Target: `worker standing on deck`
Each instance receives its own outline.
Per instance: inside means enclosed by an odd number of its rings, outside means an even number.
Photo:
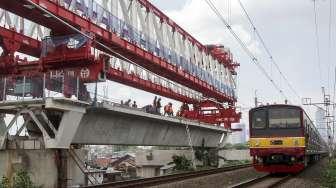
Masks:
[[[161,114],[161,111],[160,113],[161,110],[161,106],[162,108],[161,103],[161,98],[157,98],[159,99],[156,101],[156,113]]]
[[[166,115],[170,116],[173,116],[173,111],[172,104],[170,101],[168,104],[164,106],[164,115],[168,114]]]
[[[155,111],[156,111],[157,100],[157,96],[154,97],[156,98],[154,98],[152,106]]]
[[[130,107],[131,101],[131,99],[128,99],[125,103],[126,106]]]
[[[137,108],[137,105],[135,100],[132,105],[133,108]]]
[[[189,105],[187,103],[183,103],[180,108],[179,113],[178,111],[177,116],[183,116],[185,112],[185,111],[189,111]]]

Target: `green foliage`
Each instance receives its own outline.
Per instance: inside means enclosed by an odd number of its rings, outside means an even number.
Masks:
[[[10,182],[8,178],[4,176],[3,176],[0,182],[0,188],[10,188]]]
[[[325,172],[324,173],[324,177],[323,186],[331,188],[336,188],[336,159],[335,159],[331,161],[330,161],[329,165]]]
[[[224,149],[231,149],[242,150],[249,149],[248,143],[244,143],[232,144],[228,143],[224,145],[223,148]]]
[[[13,180],[12,184],[9,179],[6,177],[2,177],[1,181],[0,182],[0,188],[39,188],[38,186],[34,185],[27,171],[23,170],[24,169],[19,169],[16,173],[13,179]]]
[[[246,143],[238,143],[240,144],[236,144],[232,147],[234,147],[234,149],[240,150],[249,149],[248,144]]]
[[[184,155],[182,156],[174,155],[172,158],[173,160],[174,161],[168,164],[175,164],[174,169],[176,171],[188,171],[193,169],[191,160],[187,159]]]
[[[34,185],[27,171],[26,171],[22,169],[18,170],[18,171],[14,177],[13,182],[13,188],[36,188],[38,187]]]
[[[224,145],[223,148],[224,149],[232,149],[233,147],[234,146],[230,143],[228,143]]]
[[[203,162],[203,167],[209,166],[211,165],[210,162],[209,149],[205,147],[205,141],[203,138],[202,142],[202,146],[195,149],[195,158],[198,160]]]
[[[195,158],[199,161],[203,162],[203,163],[202,167],[206,168],[207,167],[217,167],[218,165],[218,154],[217,150],[212,149],[205,146],[205,141],[206,140],[202,139],[202,146],[200,147],[195,148]]]

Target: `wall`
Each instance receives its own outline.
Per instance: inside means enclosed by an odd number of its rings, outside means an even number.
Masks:
[[[246,150],[220,150],[219,152],[219,156],[221,156],[225,158],[227,160],[252,160],[249,150],[248,149]],[[223,165],[223,160],[220,160],[219,162],[219,166]]]
[[[147,178],[160,175],[160,167],[164,166],[171,162],[172,162],[172,156],[175,155],[184,155],[189,159],[191,160],[192,156],[192,152],[189,150],[141,150],[136,152],[135,161],[136,159],[137,171],[137,176],[143,177]],[[152,156],[151,159],[150,159],[146,156]]]
[[[0,150],[0,177],[4,176],[9,177],[13,177],[16,170],[22,168],[28,171],[33,182],[37,185],[47,188],[56,188],[58,178],[55,150],[37,149],[26,143],[35,143],[33,142],[25,142],[25,144],[17,144],[31,149],[16,149]],[[85,178],[83,174],[72,159],[68,156],[67,170],[68,178],[68,185],[84,185]],[[81,157],[85,154],[82,151],[81,152],[77,152]]]
[[[0,150],[0,176],[12,177],[14,174],[16,169],[23,168],[27,169],[27,170],[30,175],[33,182],[37,185],[50,188],[57,187],[57,170],[56,164],[54,159],[55,157],[53,150]]]
[[[137,167],[137,176],[143,177],[144,178],[148,178],[160,175],[159,172],[160,172],[159,169],[160,171],[160,166],[144,166],[140,167]]]
[[[184,155],[189,159],[191,159],[192,155],[192,152],[189,150],[141,150],[136,152],[136,156],[135,158],[137,166],[144,166],[148,165],[155,166],[163,166],[170,162],[172,162],[172,156],[175,155]],[[148,160],[147,157],[147,156],[151,155],[152,153],[152,160]]]

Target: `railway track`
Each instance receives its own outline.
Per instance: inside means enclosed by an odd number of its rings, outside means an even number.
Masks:
[[[164,184],[168,183],[177,182],[183,180],[195,178],[209,175],[221,173],[246,168],[252,167],[252,164],[245,164],[243,165],[238,165],[212,169],[206,170],[197,171],[189,172],[182,173],[155,177],[149,178],[138,179],[125,181],[116,182],[108,183],[98,185],[86,186],[89,188],[100,188],[104,187],[123,188],[137,188],[146,187]]]
[[[287,181],[293,177],[292,175],[282,175],[284,176],[278,175],[273,175],[269,174],[258,178],[253,179],[243,182],[242,182],[231,187],[232,188],[247,188],[245,187],[254,188],[269,188],[276,187]]]

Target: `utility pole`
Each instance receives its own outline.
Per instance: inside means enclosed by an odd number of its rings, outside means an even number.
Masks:
[[[324,111],[324,117],[327,131],[329,151],[330,153],[330,155],[333,150],[334,134],[334,126],[332,129],[331,127],[334,123],[334,114],[330,114],[330,106],[333,106],[334,109],[335,103],[330,101],[330,94],[326,94],[324,86],[323,88],[322,86],[323,102],[317,103],[313,103],[311,102],[311,98],[303,98],[303,102],[302,100],[303,105],[307,105],[314,106]]]
[[[257,90],[255,90],[255,95],[254,99],[255,107],[259,107],[257,106],[262,103],[259,101],[258,100],[257,94]]]

